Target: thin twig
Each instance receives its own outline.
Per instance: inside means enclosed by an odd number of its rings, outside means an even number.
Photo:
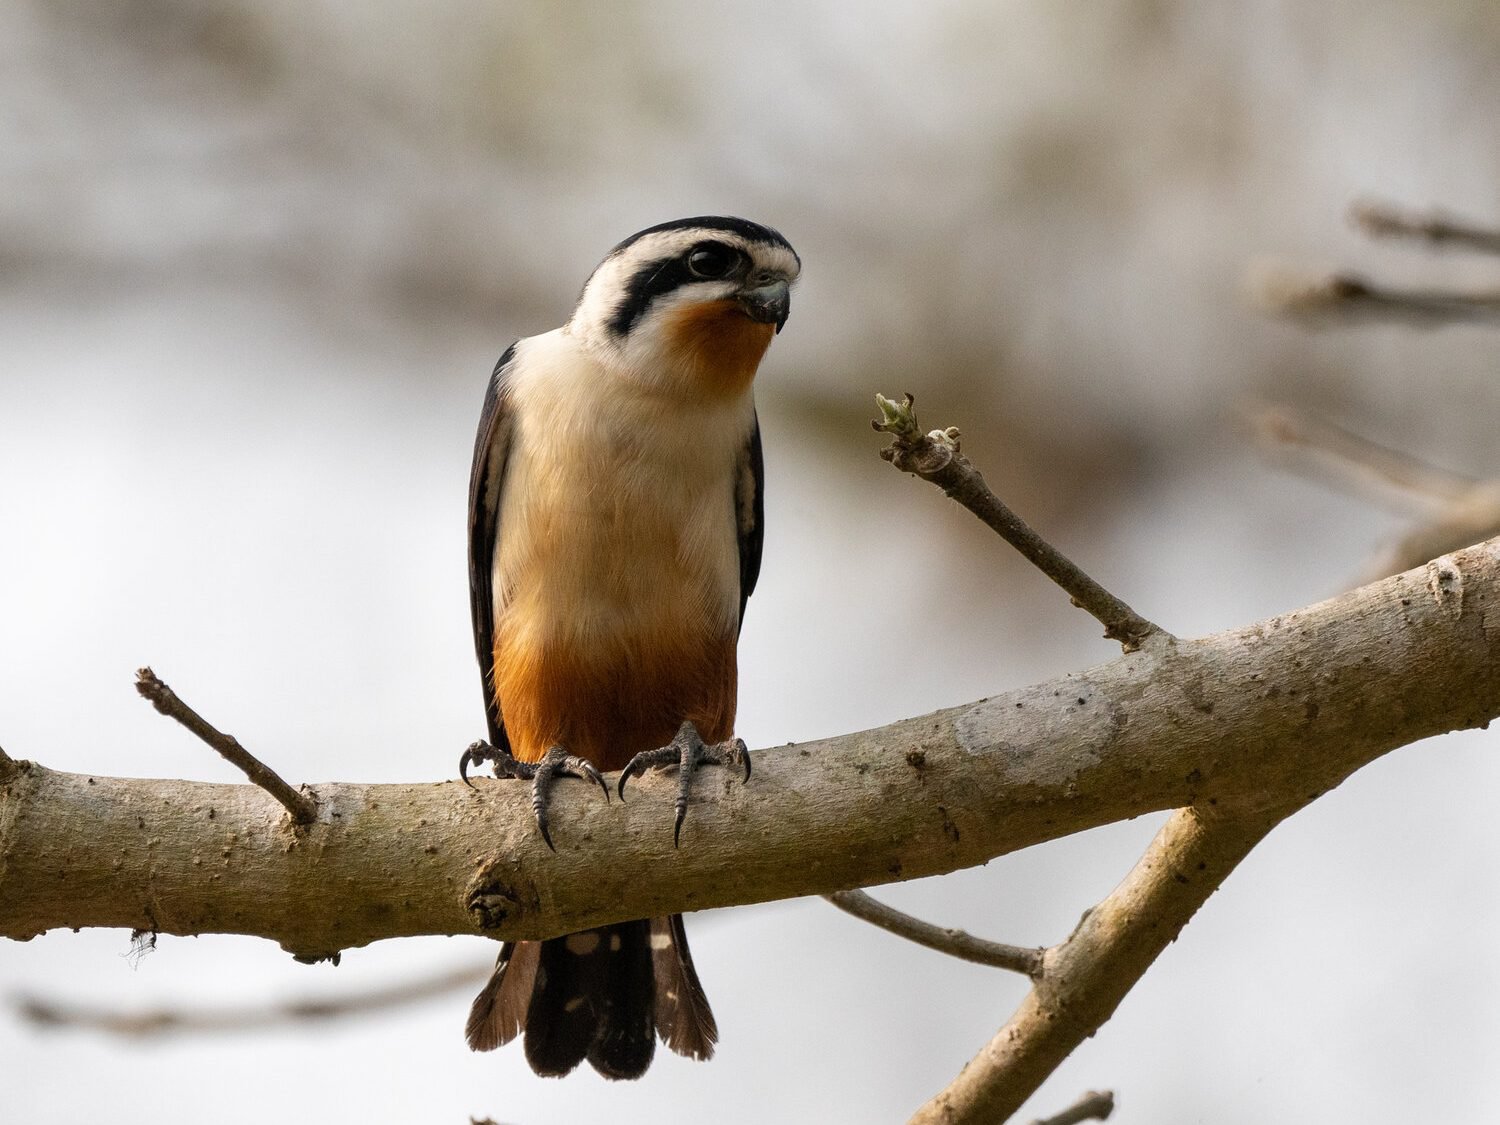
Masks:
[[[1422,240],[1437,246],[1445,245],[1492,254],[1500,254],[1500,230],[1485,227],[1458,219],[1444,212],[1432,211],[1425,215],[1403,210],[1388,204],[1367,201],[1354,204],[1350,211],[1350,220],[1366,234],[1373,237],[1394,237]]]
[[[1243,810],[1230,818],[1214,807],[1179,809],[1169,818],[1138,863],[1114,891],[1084,916],[1070,938],[1046,952],[1042,975],[1007,1024],[940,1094],[912,1116],[911,1125],[972,1125],[1009,1119],[1082,1041],[1093,1035],[1197,910],[1266,833],[1301,804]]]
[[[939,486],[949,497],[970,510],[1066,592],[1075,604],[1104,624],[1106,637],[1120,642],[1126,652],[1137,650],[1148,636],[1164,632],[1096,582],[1042,538],[992,492],[977,469],[960,452],[957,428],[922,433],[917,425],[910,393],[899,404],[878,394],[876,400],[883,417],[872,423],[877,431],[892,434],[892,444],[879,452],[896,467]]]
[[[1003,944],[975,937],[960,929],[939,927],[893,908],[858,890],[846,890],[826,896],[827,901],[850,914],[889,932],[924,946],[967,961],[1022,973],[1034,979],[1040,974],[1044,949]]]
[[[494,970],[489,961],[482,965],[468,965],[339,998],[294,1000],[265,1006],[190,1010],[166,1008],[130,1013],[22,995],[13,1001],[21,1017],[33,1023],[51,1028],[93,1030],[120,1037],[147,1038],[186,1033],[192,1034],[260,1031],[288,1024],[372,1013],[403,1007],[453,992],[469,990],[483,983]]]
[[[136,687],[138,692],[162,714],[176,720],[244,773],[250,781],[271,795],[288,810],[295,825],[311,824],[317,817],[317,803],[311,796],[295,789],[271,769],[248,752],[235,738],[216,729],[176,695],[149,667],[138,669]]]
[[[1073,1125],[1090,1120],[1107,1120],[1114,1110],[1114,1094],[1110,1091],[1089,1091],[1073,1105],[1051,1117],[1034,1119],[1030,1125]]]
[[[1458,323],[1485,323],[1500,320],[1500,292],[1405,289],[1382,286],[1350,272],[1311,277],[1281,270],[1264,271],[1251,283],[1255,299],[1273,313],[1293,317],[1309,325],[1378,321],[1393,322],[1428,328]]]

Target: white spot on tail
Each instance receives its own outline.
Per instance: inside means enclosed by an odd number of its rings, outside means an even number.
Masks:
[[[659,951],[669,949],[672,945],[672,938],[670,932],[656,932],[651,935],[650,941],[651,949]]]
[[[611,952],[619,952],[622,946],[622,940],[619,933],[613,933],[610,938],[609,947]]]
[[[570,1013],[574,1012],[584,1004],[585,1000],[583,996],[576,996],[565,1003],[564,1008],[565,1012]]]

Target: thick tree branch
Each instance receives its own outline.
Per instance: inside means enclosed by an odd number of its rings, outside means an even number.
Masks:
[[[1089,670],[868,732],[758,752],[753,782],[700,780],[680,851],[671,847],[671,778],[643,778],[640,800],[605,805],[564,782],[554,809],[555,856],[534,832],[525,786],[504,782],[318,786],[319,821],[294,834],[253,787],[76,775],[21,762],[0,788],[0,935],[23,939],[54,927],[111,926],[185,934],[228,932],[265,936],[306,957],[408,934],[486,933],[505,938],[541,938],[629,918],[813,894],[947,872],[1076,831],[1162,809],[1250,803],[1267,808],[1331,788],[1355,769],[1398,746],[1449,730],[1481,726],[1500,713],[1500,542],[1490,541],[1318,605],[1197,641],[1153,637],[1141,650]]]
[[[219,731],[188,705],[147,666],[137,671],[137,691],[160,713],[174,719],[242,771],[251,782],[268,793],[286,808],[294,824],[304,826],[312,823],[317,817],[317,801],[295,789],[271,769],[252,755],[232,736]]]
[[[1040,978],[1014,1015],[950,1085],[913,1116],[911,1125],[970,1125],[1007,1120],[1080,1043],[1099,1029],[1143,974],[1218,886],[1273,826],[1315,797],[1311,795],[1282,804],[1233,810],[1223,805],[1203,805],[1174,812],[1130,874],[1104,901],[1086,913],[1068,940],[1046,952]]]
[[[912,395],[906,394],[900,404],[878,394],[875,399],[883,417],[872,424],[877,431],[892,434],[893,441],[880,455],[898,468],[937,485],[944,493],[973,513],[1071,596],[1073,604],[1089,613],[1105,626],[1105,637],[1119,641],[1127,653],[1138,649],[1149,637],[1163,631],[1095,581],[1041,537],[994,494],[978,470],[961,454],[957,428],[922,433],[914,415]]]
[[[970,962],[1010,970],[1034,977],[1039,974],[1045,950],[1004,944],[975,937],[960,929],[939,927],[891,907],[858,890],[848,890],[825,896],[830,903],[850,914],[907,940]]]

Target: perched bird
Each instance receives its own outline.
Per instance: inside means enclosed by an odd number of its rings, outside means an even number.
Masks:
[[[744,744],[733,738],[737,683],[736,644],[745,604],[757,581],[762,552],[762,453],[751,383],[773,335],[784,325],[801,260],[778,231],[738,218],[697,216],[647,228],[617,245],[589,277],[570,320],[560,329],[519,340],[499,359],[484,399],[471,476],[469,529],[472,614],[490,737],[465,751],[460,770],[489,761],[499,776],[531,780],[535,821],[550,847],[549,796],[556,778],[571,775],[604,784],[600,771],[623,770],[618,787],[645,768],[680,768],[675,833],[680,831],[692,773],[703,762],[750,769]],[[490,1050],[524,1033],[525,1057],[539,1075],[566,1075],[586,1058],[606,1078],[639,1078],[652,1060],[657,1035],[678,1054],[706,1060],[717,1038],[716,1025],[691,961],[680,915],[605,926],[546,941],[504,944],[493,977],[474,1003],[466,1031],[471,1048]]]

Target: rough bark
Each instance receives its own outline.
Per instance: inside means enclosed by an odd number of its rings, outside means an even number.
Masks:
[[[1500,540],[1493,540],[1317,605],[1196,641],[1154,637],[1140,650],[1095,668],[880,729],[758,752],[750,783],[711,771],[699,779],[679,850],[672,847],[671,776],[645,777],[622,807],[583,783],[561,787],[553,812],[554,855],[534,832],[525,786],[504,782],[315,786],[318,821],[297,829],[270,796],[252,786],[76,775],[24,762],[0,771],[0,935],[24,939],[54,927],[113,926],[182,934],[224,932],[263,935],[306,957],[395,936],[486,932],[497,937],[543,937],[628,918],[813,894],[953,871],[1052,838],[1164,808],[1279,807],[1326,791],[1359,767],[1398,746],[1446,731],[1483,725],[1500,713]],[[943,660],[941,641],[916,638],[913,658]],[[412,757],[447,758],[440,747]]]

